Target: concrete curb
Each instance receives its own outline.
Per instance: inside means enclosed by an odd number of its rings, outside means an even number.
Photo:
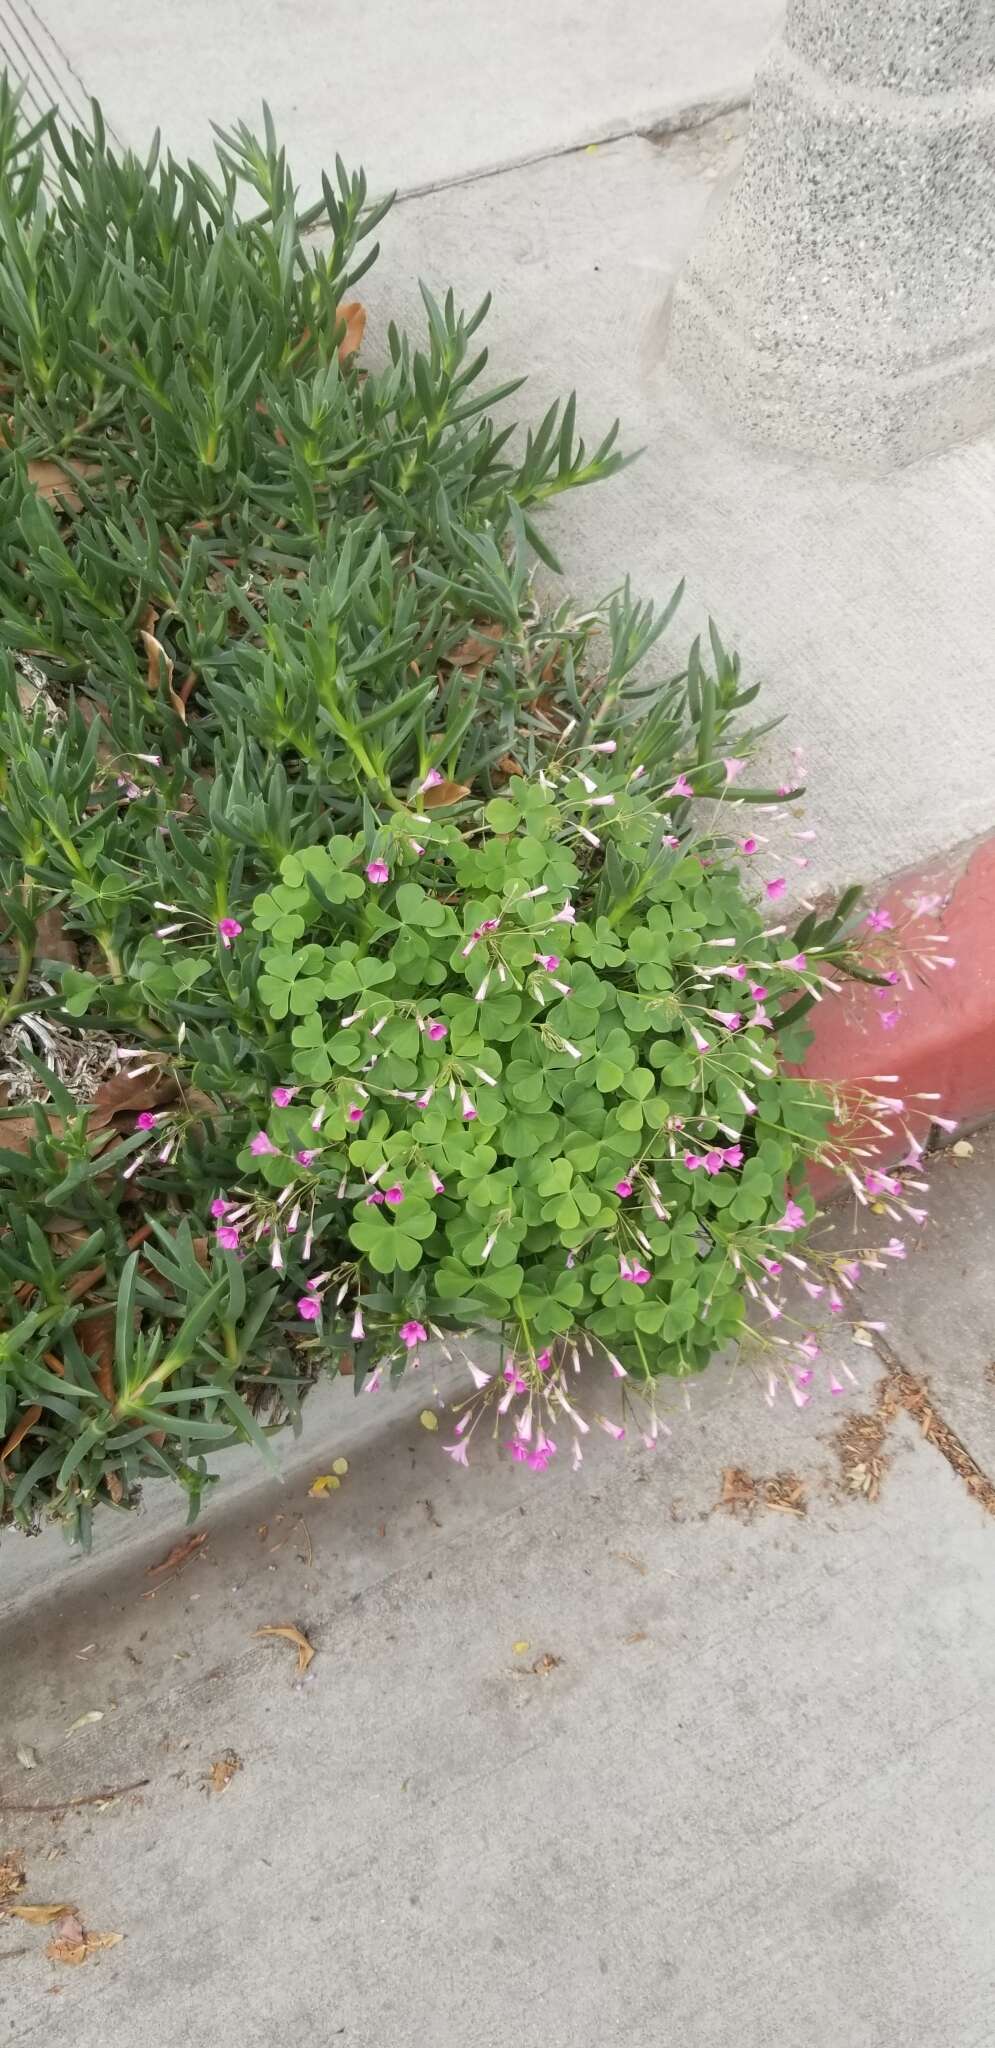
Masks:
[[[814,1014],[815,1038],[803,1068],[813,1078],[854,1081],[885,1072],[899,1077],[892,1092],[907,1099],[920,1091],[936,1091],[938,1112],[969,1127],[995,1114],[995,833],[918,869],[907,871],[879,889],[876,902],[891,915],[896,932],[905,943],[909,978],[882,1002],[881,992],[862,984],[850,984],[839,998],[823,1003]],[[955,966],[931,971],[915,966],[916,907],[922,898],[939,901],[927,927],[941,925]],[[908,1148],[900,1124],[895,1141],[881,1156],[896,1158]],[[898,1015],[890,1029],[883,1026],[882,1013]]]

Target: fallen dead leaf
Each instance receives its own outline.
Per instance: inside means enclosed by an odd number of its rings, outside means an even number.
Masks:
[[[298,1653],[297,1671],[299,1675],[307,1670],[315,1654],[315,1649],[301,1630],[294,1625],[288,1624],[266,1625],[254,1630],[256,1637],[273,1636],[284,1639],[297,1646]]]
[[[337,309],[337,319],[345,321],[345,333],[338,346],[338,355],[340,363],[344,364],[347,358],[357,352],[363,339],[367,318],[366,309],[359,301],[343,303]]]
[[[0,1448],[0,1462],[16,1449],[41,1417],[43,1411],[40,1405],[34,1404],[27,1408]]]
[[[630,1645],[650,1640],[647,1632],[643,1631],[637,1631],[623,1638],[625,1644]]]
[[[87,1933],[77,1913],[71,1908],[55,1924],[52,1940],[47,1945],[45,1954],[52,1961],[75,1966],[82,1965],[92,1953],[115,1946],[124,1938],[120,1933]]]
[[[0,1901],[6,1900],[24,1887],[25,1875],[19,1859],[15,1852],[8,1852],[0,1858]]]
[[[971,1159],[974,1155],[974,1145],[967,1140],[962,1139],[955,1142],[951,1148],[953,1156],[958,1159]]]
[[[115,1397],[113,1366],[115,1335],[115,1312],[109,1309],[79,1320],[75,1330],[82,1349],[92,1361],[96,1383],[105,1401],[111,1405]],[[118,1499],[123,1498],[123,1487],[118,1474],[108,1473],[107,1478],[109,1492]],[[118,1490],[116,1494],[111,1482],[116,1478],[118,1482]]]
[[[72,1905],[64,1903],[55,1904],[25,1904],[12,1906],[8,1910],[11,1916],[32,1925],[47,1925],[61,1916],[75,1913],[76,1909]]]
[[[493,658],[495,652],[504,639],[505,629],[500,621],[486,620],[480,622],[480,630],[466,638],[451,649],[445,658],[452,666],[459,668],[469,675],[474,675]]]
[[[206,1781],[210,1790],[214,1793],[222,1793],[228,1788],[235,1774],[243,1769],[242,1760],[234,1750],[229,1749],[213,1761],[209,1772],[206,1776]]]
[[[64,1739],[68,1739],[75,1731],[89,1724],[99,1723],[104,1717],[103,1710],[90,1710],[77,1718],[68,1728]]]
[[[81,499],[67,476],[67,470],[80,479],[100,473],[100,464],[81,462],[62,464],[35,458],[27,463],[28,480],[43,499],[50,503],[64,502],[68,509],[79,510]]]
[[[444,779],[424,793],[422,801],[425,808],[431,809],[449,806],[472,794],[470,787],[448,779]]]
[[[190,1557],[207,1542],[208,1531],[200,1531],[192,1534],[174,1546],[165,1558],[157,1564],[146,1568],[146,1575],[156,1575],[184,1564]]]
[[[74,967],[79,966],[79,952],[75,941],[66,934],[63,915],[59,908],[54,906],[42,910],[36,919],[35,930],[37,959],[59,961]]]
[[[172,686],[174,663],[154,634],[142,628],[141,639],[147,655],[146,681],[150,692],[155,693],[163,684],[171,706],[183,723],[187,723],[187,708],[185,700]]]
[[[547,1675],[554,1669],[561,1665],[564,1661],[562,1657],[546,1652],[535,1659],[531,1667],[532,1671],[535,1675]]]

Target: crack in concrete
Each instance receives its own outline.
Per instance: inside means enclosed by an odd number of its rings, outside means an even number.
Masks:
[[[580,140],[514,157],[493,165],[399,190],[394,195],[394,204],[400,206],[412,200],[495,179],[520,170],[539,166],[620,142],[643,140],[663,150],[683,136],[699,132],[715,122],[748,108],[751,96],[748,90],[731,95],[721,95],[677,109],[654,122],[632,126],[623,123]]]

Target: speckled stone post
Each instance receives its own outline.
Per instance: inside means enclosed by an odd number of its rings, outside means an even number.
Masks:
[[[992,0],[789,0],[785,29],[758,75],[744,164],[738,181],[678,280],[671,310],[668,350],[673,368],[753,439],[874,469],[887,469],[995,426],[995,7]]]

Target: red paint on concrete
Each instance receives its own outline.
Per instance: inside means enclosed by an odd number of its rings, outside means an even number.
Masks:
[[[814,1078],[857,1081],[874,1074],[896,1074],[898,1082],[882,1091],[909,1098],[919,1091],[939,1092],[938,1112],[967,1124],[995,1114],[995,840],[992,836],[947,864],[900,877],[881,891],[876,901],[891,911],[896,926],[903,927],[918,896],[941,894],[944,902],[922,927],[942,929],[949,943],[942,949],[954,958],[955,966],[913,975],[913,990],[901,987],[883,1001],[875,990],[863,984],[849,984],[841,996],[825,1000],[813,1014],[815,1036],[803,1069]],[[881,1012],[891,1007],[901,1011],[893,1029],[882,1027]],[[907,1148],[900,1129],[893,1152],[881,1155],[896,1157]]]

